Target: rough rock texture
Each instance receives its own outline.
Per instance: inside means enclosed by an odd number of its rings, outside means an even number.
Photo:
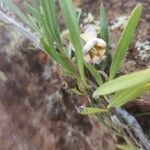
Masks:
[[[90,118],[77,114],[74,107],[81,105],[80,99],[67,91],[65,83],[61,76],[57,65],[53,64],[43,52],[39,50],[32,50],[30,44],[26,41],[19,39],[22,39],[19,34],[3,26],[0,30],[1,34],[0,63],[0,83],[0,150],[72,150],[98,150],[101,146],[104,150],[110,149],[114,150],[115,148],[116,138],[110,133],[103,128],[100,124],[93,120],[91,125]]]

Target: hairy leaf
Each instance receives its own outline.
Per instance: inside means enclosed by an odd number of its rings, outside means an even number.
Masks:
[[[73,71],[75,71],[73,67],[72,68],[71,64],[70,64],[66,61],[67,60],[63,58],[62,55],[59,54],[52,46],[53,45],[50,45],[46,42],[47,41],[42,38],[41,39],[41,45],[42,45],[44,49],[47,53],[48,54],[59,64],[61,65],[64,70],[66,70],[67,73],[72,76],[74,76],[77,74]]]
[[[31,13],[27,15],[29,16],[28,17],[33,26],[33,31],[37,32],[38,30],[40,34],[41,30],[40,32],[42,26],[43,20],[42,21],[43,17],[39,11],[35,8],[30,5],[28,5],[28,11]]]
[[[116,50],[112,60],[111,68],[110,69],[110,74],[109,78],[110,80],[114,78],[120,68],[122,62],[128,48],[130,42],[132,38],[136,27],[139,21],[141,13],[141,4],[138,4],[134,9],[131,14],[126,25],[125,26],[121,36],[118,42]]]
[[[101,4],[100,9],[100,25],[101,33],[100,31],[101,37],[108,45],[109,40],[108,31],[108,21],[107,20],[106,11],[103,5],[104,4]]]
[[[86,80],[84,70],[83,58],[82,51],[82,45],[80,40],[80,36],[79,29],[77,22],[75,10],[74,8],[71,0],[59,0],[60,4],[63,14],[65,21],[66,25],[67,24],[69,31],[71,41],[76,51],[75,52],[76,59],[79,70],[81,76],[82,82],[83,82],[85,86],[86,84]]]
[[[100,113],[107,112],[108,110],[107,109],[103,109],[94,107],[86,107],[82,106],[78,109],[80,109],[80,114],[85,115],[99,114]]]
[[[120,77],[113,80],[109,81],[102,85],[95,91],[93,95],[94,97],[96,96],[110,94],[114,92],[128,88],[129,88],[142,84],[150,82],[150,68],[148,69],[147,69],[137,72],[131,73],[127,75],[124,75]]]
[[[127,103],[128,102],[135,100],[135,98],[143,94],[144,92],[149,91],[150,91],[150,82],[149,84],[143,85],[139,85],[135,87],[130,88],[116,92],[112,99],[112,100],[108,106],[108,109],[112,107],[119,107]]]
[[[56,17],[55,4],[55,0],[41,0],[41,3],[43,11],[46,21],[49,31],[50,31],[52,36],[55,40],[57,44],[58,45],[61,47],[63,47],[59,45],[61,45],[60,31],[59,31]]]

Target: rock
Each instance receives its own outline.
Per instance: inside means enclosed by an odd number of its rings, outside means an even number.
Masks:
[[[150,41],[148,40],[144,40],[146,41],[136,41],[135,47],[136,47],[139,53],[138,52],[140,59],[141,57],[142,61],[145,61],[143,62],[150,64]]]

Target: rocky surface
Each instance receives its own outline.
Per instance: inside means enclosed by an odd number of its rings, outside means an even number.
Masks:
[[[52,63],[48,57],[41,50],[32,50],[31,45],[16,32],[4,26],[0,28],[1,34],[0,63],[0,123],[0,149],[3,150],[69,150],[94,150],[98,150],[100,146],[104,149],[115,149],[116,138],[102,127],[97,121],[92,121],[87,117],[79,115],[75,110],[75,106],[81,105],[80,99],[70,93],[66,89],[64,81],[59,73],[58,66]]]

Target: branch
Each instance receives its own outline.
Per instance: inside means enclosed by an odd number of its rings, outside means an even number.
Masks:
[[[120,122],[124,124],[122,125],[125,125],[125,128],[124,128],[127,132],[130,135],[135,139],[133,140],[137,140],[135,142],[140,144],[140,146],[141,144],[143,148],[147,150],[150,150],[150,142],[146,135],[144,133],[141,127],[135,118],[124,109],[120,108],[116,108],[114,111]]]
[[[130,114],[125,110],[121,108],[117,108],[113,110],[118,119],[123,125],[123,130],[126,130],[127,133],[136,140],[136,142],[140,144],[144,149],[149,150],[150,150],[150,142],[146,135],[144,133],[141,127],[135,118],[135,117]],[[0,9],[0,20],[1,20],[6,24],[12,27],[23,34],[27,39],[31,41],[36,48],[41,49],[39,37],[36,36],[28,30],[22,25],[20,24],[14,19],[7,15],[5,15]]]

